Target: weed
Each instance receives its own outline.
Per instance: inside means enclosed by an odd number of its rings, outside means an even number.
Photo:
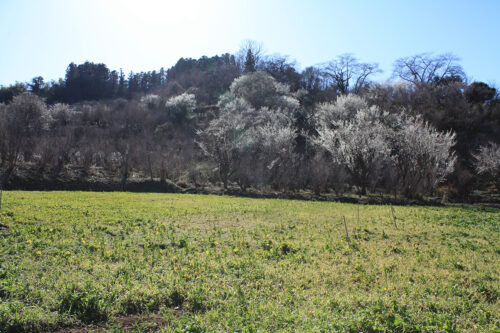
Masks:
[[[59,297],[59,305],[57,309],[60,313],[68,313],[76,316],[80,320],[85,323],[95,323],[105,321],[108,317],[107,303],[97,294],[87,290],[83,290],[77,287],[71,287],[62,292]]]

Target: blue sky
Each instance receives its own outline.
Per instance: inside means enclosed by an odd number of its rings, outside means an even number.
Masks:
[[[500,83],[500,1],[496,0],[449,0],[400,0],[302,1],[256,0],[248,1],[228,0],[168,1],[139,0],[135,1],[103,0],[0,0],[0,29],[2,36],[0,52],[0,85],[26,81],[40,74],[48,81],[64,76],[67,65],[71,62],[80,63],[86,60],[105,63],[110,69],[123,68],[125,72],[150,70],[170,67],[181,57],[198,57],[237,51],[245,38],[262,42],[266,53],[288,55],[295,59],[301,68],[327,61],[343,53],[354,53],[361,61],[378,62],[384,71],[376,79],[383,80],[390,76],[393,62],[398,58],[424,52],[444,53],[451,52],[461,58],[461,63],[470,78],[494,84]]]

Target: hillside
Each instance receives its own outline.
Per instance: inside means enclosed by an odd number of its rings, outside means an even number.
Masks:
[[[239,187],[242,194],[248,190],[267,193],[307,191],[316,195],[373,195],[398,196],[411,200],[440,193],[448,201],[468,203],[490,201],[500,193],[500,101],[497,89],[483,82],[470,82],[457,57],[450,54],[421,54],[399,58],[394,64],[393,82],[378,82],[373,79],[379,71],[377,63],[362,62],[350,54],[341,55],[323,64],[301,70],[289,57],[264,55],[251,43],[237,53],[196,59],[181,58],[172,68],[125,75],[97,63],[69,64],[64,80],[49,83],[37,76],[33,81],[0,88],[0,186],[9,189],[138,189],[136,182],[148,181],[152,191],[159,191],[167,182],[193,188]],[[24,180],[27,174],[34,175],[31,188]]]

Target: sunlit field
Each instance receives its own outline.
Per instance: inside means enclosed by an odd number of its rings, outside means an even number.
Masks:
[[[0,223],[0,332],[86,330],[135,331],[336,331],[359,332],[385,331],[408,332],[489,332],[499,331],[500,211],[492,208],[359,206],[350,204],[192,195],[71,192],[4,192]]]

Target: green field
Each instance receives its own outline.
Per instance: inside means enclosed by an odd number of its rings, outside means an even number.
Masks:
[[[389,206],[371,206],[335,203],[193,195],[73,192],[4,192],[0,225],[0,332],[104,329],[112,331],[255,331],[310,331],[483,332],[500,330],[500,228],[500,211],[492,208],[424,207],[394,207],[395,223]]]

